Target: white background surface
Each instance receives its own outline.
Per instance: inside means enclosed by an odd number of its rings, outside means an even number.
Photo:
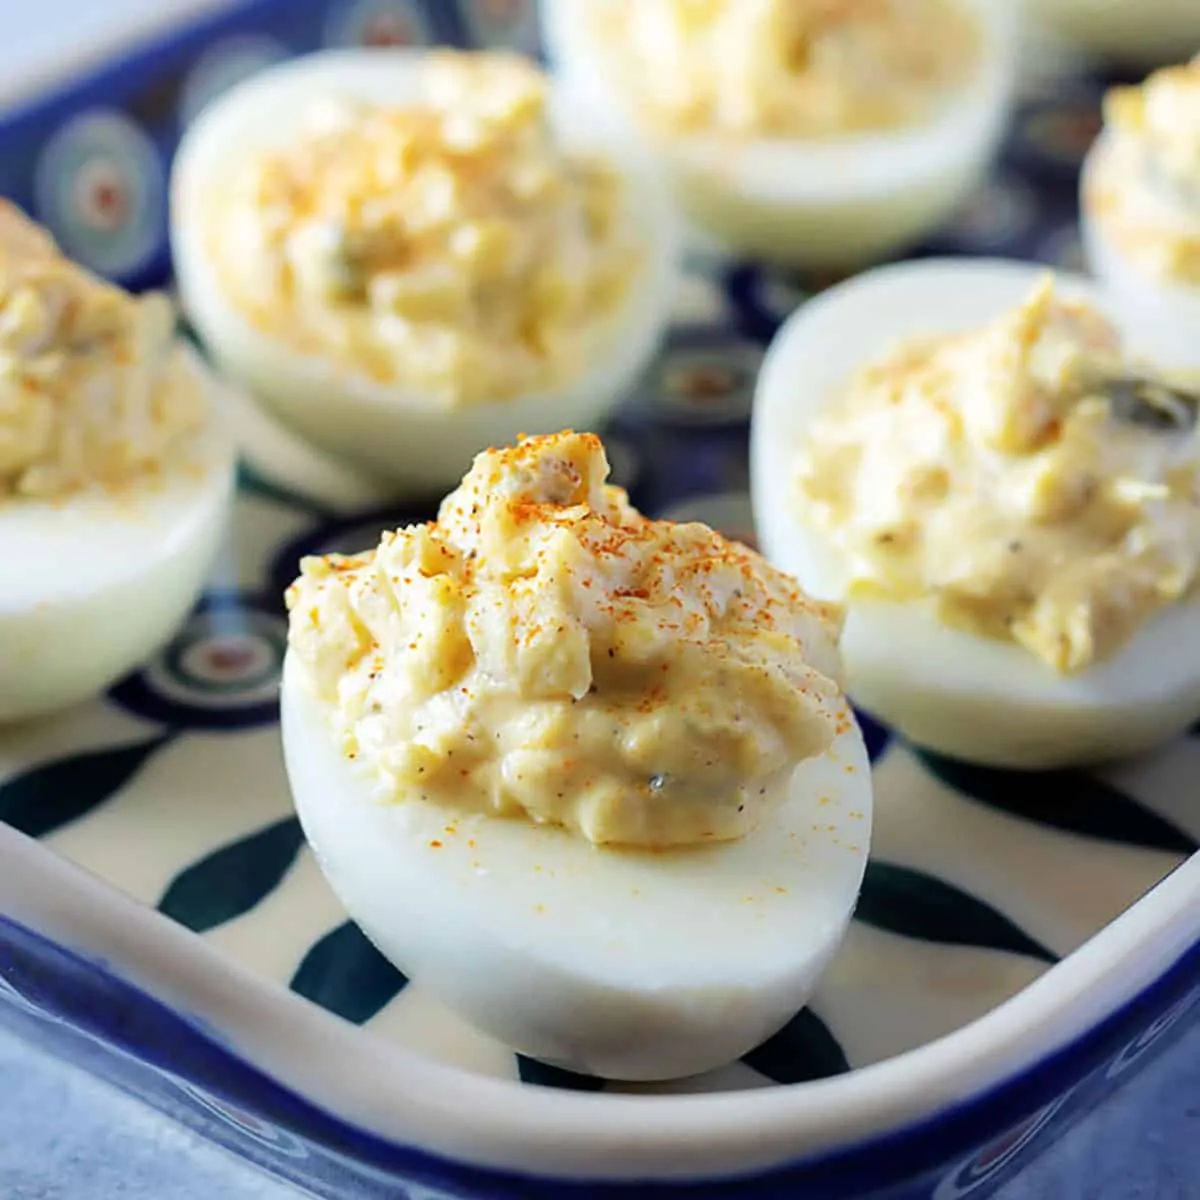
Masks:
[[[235,0],[0,0],[0,107],[16,98],[35,80],[62,69],[62,64],[103,53],[108,47],[136,36],[139,31],[186,19],[191,15],[233,4]]]

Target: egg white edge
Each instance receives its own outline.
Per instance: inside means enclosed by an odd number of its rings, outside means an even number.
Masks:
[[[172,488],[183,487],[186,493],[171,531],[170,543],[203,535],[213,522],[224,522],[232,502],[236,472],[236,449],[226,423],[221,381],[186,342],[175,343],[184,369],[198,378],[206,394],[209,409],[203,426],[177,447],[165,461],[164,474]],[[136,489],[112,498],[91,493],[82,494],[92,516],[122,524],[136,532],[136,509],[139,493]],[[116,564],[100,590],[123,587],[153,569],[134,556],[124,563]],[[43,600],[47,604],[71,606],[86,602],[92,591],[79,591],[77,578],[73,587]],[[0,620],[19,615],[29,606],[26,599],[5,604],[5,596],[0,591]],[[69,515],[71,496],[62,501],[19,501],[23,504],[62,505]],[[151,482],[146,495],[155,500],[159,483]],[[3,509],[0,505],[0,551],[3,537]],[[195,482],[182,482],[186,475]]]
[[[820,768],[819,780],[836,767],[854,768],[854,779],[827,810],[806,790],[813,786],[802,762],[779,807],[767,813],[759,826],[740,841],[657,854],[629,854],[593,847],[578,835],[521,820],[457,813],[442,805],[414,800],[386,804],[371,794],[377,784],[368,763],[347,761],[337,748],[325,707],[308,689],[303,668],[290,653],[285,662],[281,689],[285,748],[288,762],[302,760],[310,744],[319,743],[321,757],[332,767],[329,782],[345,791],[336,795],[316,794],[299,780],[291,787],[305,830],[329,829],[340,806],[349,818],[362,815],[379,836],[398,841],[433,836],[440,846],[428,852],[431,871],[462,879],[459,912],[448,912],[460,927],[476,923],[479,901],[467,898],[467,890],[494,891],[498,885],[495,870],[489,870],[486,883],[473,884],[464,859],[514,856],[502,865],[521,872],[536,861],[562,874],[520,884],[521,902],[534,895],[555,911],[544,936],[536,934],[536,921],[515,936],[506,921],[522,914],[497,908],[480,932],[506,955],[526,955],[533,970],[564,971],[579,982],[599,988],[618,988],[634,996],[654,996],[660,989],[655,973],[629,958],[629,951],[587,953],[577,962],[574,948],[554,947],[563,940],[561,908],[571,908],[573,881],[579,880],[592,898],[597,888],[637,889],[640,899],[618,896],[613,934],[624,937],[637,931],[634,911],[655,904],[655,894],[670,891],[676,882],[691,887],[705,867],[724,855],[735,863],[732,872],[722,878],[719,891],[747,892],[769,892],[776,883],[788,885],[788,896],[778,901],[766,893],[758,906],[770,922],[788,922],[798,903],[808,908],[811,890],[832,881],[834,893],[806,934],[813,937],[813,960],[831,956],[842,937],[860,889],[870,841],[872,802],[868,755],[857,725],[840,733],[828,752],[812,764]],[[731,980],[708,962],[697,962],[684,971],[676,966],[662,990],[729,987]],[[764,849],[765,866],[759,866],[757,848],[823,819],[838,824],[835,832],[823,824],[809,846],[803,842],[796,852]],[[768,988],[797,968],[793,961],[786,972],[762,962],[761,977],[740,982]],[[323,834],[316,836],[317,861],[322,861]],[[808,879],[801,864],[815,855]],[[695,948],[697,959],[708,959],[706,951]],[[821,792],[838,784],[818,783]]]
[[[789,319],[768,351],[759,377],[751,432],[751,482],[756,525],[768,555],[776,554],[792,540],[799,522],[795,497],[775,492],[782,483],[791,489],[797,443],[808,423],[858,366],[879,355],[895,338],[941,332],[965,331],[1021,302],[1048,267],[1006,260],[930,259],[878,268],[817,296]],[[954,691],[969,691],[982,663],[991,678],[1001,680],[1014,699],[1045,708],[1081,709],[1105,707],[1114,685],[1125,680],[1129,662],[1145,654],[1176,669],[1177,675],[1159,683],[1150,699],[1195,686],[1200,669],[1200,641],[1193,655],[1179,654],[1180,638],[1200,626],[1200,599],[1167,608],[1149,622],[1118,654],[1074,677],[1057,675],[1019,645],[982,638],[939,623],[926,606],[883,602],[853,606],[847,624],[854,620],[853,608],[868,609],[889,623],[893,640],[902,640],[904,628],[933,628],[947,652],[938,666],[939,683]],[[1087,301],[1106,313],[1110,308],[1097,288],[1083,277],[1057,272],[1055,285],[1062,294]],[[821,553],[819,535],[804,535],[820,557],[819,574],[845,577],[835,553]],[[777,561],[778,566],[795,571],[797,566]]]
[[[919,187],[945,170],[947,156],[957,158],[967,146],[985,153],[1001,132],[1016,89],[1016,54],[1018,22],[1012,0],[965,0],[984,24],[983,68],[971,82],[953,93],[931,119],[909,128],[830,139],[777,138],[752,140],[734,147],[720,139],[693,134],[661,140],[648,133],[634,135],[640,125],[608,82],[615,74],[600,71],[606,51],[592,43],[582,21],[568,19],[566,13],[584,0],[544,0],[542,7],[543,34],[551,64],[590,104],[598,119],[623,127],[627,137],[650,144],[700,168],[710,167],[736,174],[740,187],[769,202],[819,205],[842,202],[850,192],[865,197],[885,197],[904,187]],[[794,155],[794,170],[780,168]]]
[[[1133,351],[1162,358],[1165,364],[1191,370],[1200,370],[1200,288],[1157,278],[1121,250],[1108,231],[1107,222],[1093,212],[1089,197],[1107,166],[1117,138],[1106,130],[1093,143],[1082,166],[1080,188],[1080,231],[1088,268],[1120,313],[1128,327]]]
[[[299,354],[279,340],[261,332],[228,304],[213,305],[210,298],[221,293],[217,274],[200,251],[200,228],[193,213],[209,189],[220,184],[229,146],[241,145],[240,155],[275,144],[301,121],[309,102],[326,94],[399,104],[419,94],[417,72],[424,48],[323,50],[274,66],[230,89],[206,108],[184,136],[174,161],[171,182],[171,241],[184,307],[204,341],[217,329],[222,340],[236,337],[245,350],[252,348],[281,379],[302,377],[308,387],[321,382],[366,408],[401,409],[412,418],[459,424],[494,425],[505,431],[492,440],[503,440],[511,422],[558,404],[565,393],[585,392],[652,355],[669,322],[680,235],[665,189],[638,149],[618,143],[598,129],[578,103],[559,89],[551,89],[550,116],[568,138],[582,139],[584,152],[605,158],[626,183],[626,222],[641,238],[648,252],[623,308],[610,319],[595,348],[596,362],[563,387],[513,400],[455,408],[403,388],[383,385],[336,366],[318,355]],[[246,111],[258,111],[254,123],[247,122]],[[210,345],[219,358],[221,347],[214,340]]]
[[[866,868],[871,810],[870,766],[861,732],[852,724],[840,734],[828,753],[798,766],[787,795],[749,835],[736,841],[653,854],[598,848],[562,828],[467,813],[415,799],[382,802],[370,764],[345,760],[337,747],[326,707],[308,692],[302,667],[292,659],[285,664],[281,703],[285,763],[300,823],[328,882],[369,937],[409,977],[483,1031],[522,1052],[602,1077],[634,1080],[675,1079],[724,1067],[769,1038],[805,1005],[845,938]]]

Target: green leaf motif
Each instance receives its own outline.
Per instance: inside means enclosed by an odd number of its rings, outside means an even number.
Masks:
[[[518,1054],[517,1061],[519,1077],[523,1083],[566,1090],[596,1092],[603,1090],[606,1081],[594,1076],[577,1073]]]
[[[868,753],[869,760],[873,765],[881,758],[893,741],[893,735],[890,729],[865,711],[855,708],[854,713]]]
[[[819,1080],[848,1072],[850,1067],[842,1047],[823,1021],[810,1009],[804,1008],[776,1034],[751,1052],[743,1056],[742,1061],[762,1075],[780,1084],[793,1084]]]
[[[290,989],[354,1024],[363,1024],[389,1004],[407,984],[407,978],[381,954],[353,922],[348,921],[324,936],[310,948],[291,980]]]
[[[175,331],[176,336],[188,342],[192,347],[203,355],[206,351],[196,331],[189,321],[181,314],[176,314]]]
[[[1052,964],[1058,962],[1058,956],[1025,933],[1016,924],[984,902],[953,886],[917,870],[874,860],[868,864],[854,919],[881,930],[924,941],[989,949],[1031,957]]]
[[[0,819],[30,837],[41,838],[85,816],[105,803],[129,783],[151,757],[177,735],[174,731],[168,731],[141,742],[83,752],[41,763],[0,784]]]
[[[161,912],[196,932],[202,933],[248,912],[264,900],[279,884],[294,862],[303,842],[303,835],[297,818],[288,817],[251,835],[219,848],[179,873],[169,885],[157,907]]]
[[[809,1009],[804,1009],[791,1019],[785,1027],[767,1041],[744,1056],[742,1061],[768,1079],[781,1084],[801,1083],[826,1078],[850,1071],[849,1063],[839,1043],[822,1020]],[[594,1092],[604,1090],[604,1079],[554,1066],[517,1054],[518,1075],[524,1083],[568,1090]]]
[[[1081,771],[1011,772],[969,764],[922,751],[919,756],[928,770],[943,783],[969,798],[1006,813],[1059,830],[1104,841],[1187,856],[1200,848],[1191,837],[1119,790]]]

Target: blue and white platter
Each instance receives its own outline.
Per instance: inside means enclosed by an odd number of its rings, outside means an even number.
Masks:
[[[877,794],[873,853],[852,932],[814,999],[782,1032],[732,1067],[675,1085],[619,1085],[538,1066],[467,1027],[377,954],[328,891],[294,819],[278,747],[277,686],[285,629],[281,596],[302,554],[371,545],[381,528],[430,515],[432,502],[396,509],[370,497],[339,495],[266,446],[243,471],[232,535],[201,604],[168,647],[97,703],[0,733],[0,1018],[263,1167],[324,1197],[466,1197],[982,1197],[991,1193],[1200,1017],[1200,731],[1144,759],[1094,773],[1009,774],[920,755],[868,720]],[[170,283],[164,216],[166,170],[179,131],[209,96],[257,67],[330,43],[431,41],[535,47],[536,15],[522,0],[265,0],[198,6],[199,15],[0,112],[0,191],[32,210],[79,260],[133,287]],[[617,476],[647,513],[702,520],[752,542],[747,463],[748,406],[763,347],[784,316],[831,280],[786,278],[745,263],[692,261],[678,289],[678,320],[663,354],[605,432]],[[1101,79],[1074,73],[1028,88],[994,178],[923,253],[1007,255],[1078,267],[1075,196],[1078,163],[1097,127]]]

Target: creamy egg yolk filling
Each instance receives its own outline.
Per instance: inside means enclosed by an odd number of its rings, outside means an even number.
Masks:
[[[380,383],[400,385],[450,406],[512,398],[568,382],[590,365],[607,327],[632,290],[638,258],[634,235],[623,215],[624,184],[608,166],[566,153],[552,131],[547,108],[547,79],[531,63],[500,52],[467,53],[432,51],[420,68],[424,95],[409,106],[395,107],[328,97],[316,103],[291,141],[255,156],[207,210],[207,246],[229,300],[260,330],[304,353],[324,357]]]
[[[1126,254],[1160,279],[1200,286],[1200,56],[1188,64],[1154,72],[1142,85],[1112,88],[1105,99],[1105,123],[1111,139],[1110,148],[1088,180],[1085,201],[1091,213]]]
[[[982,26],[962,0],[607,0],[585,6],[647,124],[667,135],[718,132],[734,136],[821,137],[900,127],[925,120],[954,91],[972,79],[982,51]]]
[[[1128,388],[1105,382],[1130,377],[1114,328],[1093,309],[1059,298],[1047,278],[1017,307],[975,332],[905,342],[865,368],[816,420],[801,445],[798,463],[799,502],[803,519],[821,531],[847,567],[850,597],[931,600],[943,622],[992,638],[1014,640],[1058,672],[1075,673],[1119,650],[1159,609],[1194,593],[1200,556],[1200,451],[1193,410],[1181,412],[1168,401],[1132,400]]]
[[[206,402],[199,383],[176,347],[172,306],[159,294],[134,297],[100,280],[62,256],[49,236],[11,204],[0,200],[0,505],[21,498],[53,499],[92,485],[113,488],[141,479],[205,422]]]
[[[345,754],[374,768],[384,802],[419,798],[455,809],[563,825],[597,843],[662,847],[735,839],[754,829],[767,807],[779,801],[798,762],[826,751],[852,718],[835,680],[840,610],[811,600],[758,555],[701,525],[649,521],[630,506],[623,491],[605,484],[609,466],[598,437],[565,432],[482,453],[433,523],[385,534],[376,551],[306,560],[288,594],[291,650],[305,685],[329,716]]]

